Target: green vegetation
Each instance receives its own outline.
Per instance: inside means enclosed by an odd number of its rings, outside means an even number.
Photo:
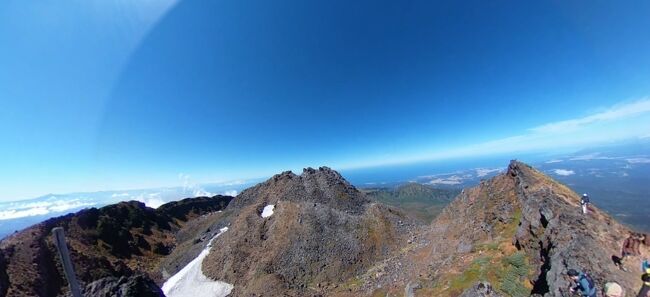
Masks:
[[[442,209],[454,199],[460,191],[455,189],[440,189],[416,183],[408,183],[393,189],[389,188],[375,188],[362,190],[370,197],[380,202],[401,208],[407,213],[425,223],[429,223],[441,213]]]
[[[489,257],[480,257],[475,259],[467,269],[465,269],[461,275],[451,280],[450,285],[450,290],[452,291],[461,292],[470,287],[480,280],[487,279],[487,275],[489,271],[494,268],[490,265],[492,259]]]
[[[499,285],[499,289],[510,296],[516,297],[523,296],[527,296],[530,294],[530,290],[523,285],[524,279],[528,276],[529,268],[525,255],[521,252],[518,252],[503,259],[503,263],[507,266],[501,277],[501,281]]]
[[[524,285],[525,280],[528,275],[530,269],[524,253],[517,252],[503,258],[487,256],[477,258],[459,275],[449,281],[449,288],[450,292],[460,293],[480,281],[487,281],[495,285],[496,289],[509,296],[515,297],[526,296],[530,295],[530,289]]]

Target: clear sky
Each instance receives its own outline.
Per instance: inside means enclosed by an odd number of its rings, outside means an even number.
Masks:
[[[288,169],[325,165],[340,169],[429,160],[564,149],[650,136],[650,1],[549,1],[541,4],[527,1],[258,1],[88,0],[54,1],[1,0],[0,6],[0,200],[23,199],[52,192],[57,193],[179,185],[187,175],[201,183],[265,176]]]

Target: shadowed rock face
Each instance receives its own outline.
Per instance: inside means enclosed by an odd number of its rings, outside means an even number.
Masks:
[[[123,276],[118,278],[116,277],[107,277],[93,282],[87,285],[83,294],[86,296],[101,297],[110,297],[114,296],[129,297],[164,297],[164,295],[160,288],[149,278],[141,274],[138,274],[128,277]]]
[[[6,265],[4,255],[1,250],[0,253],[0,296],[5,296],[8,288],[8,276],[6,272]]]
[[[308,168],[299,176],[286,172],[276,176],[261,184],[242,192],[228,208],[237,208],[239,212],[226,233],[213,243],[213,249],[204,261],[204,272],[210,277],[234,284],[233,296],[244,296],[261,295],[268,296],[317,294],[347,282],[364,271],[374,263],[391,255],[405,239],[407,225],[403,214],[384,205],[373,203],[341,177],[337,172],[325,167],[316,170]],[[268,204],[275,205],[274,214],[266,219],[261,217],[261,211]]]

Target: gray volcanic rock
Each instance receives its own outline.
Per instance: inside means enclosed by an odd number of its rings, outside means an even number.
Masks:
[[[498,294],[492,287],[492,285],[488,282],[479,282],[479,283],[468,289],[461,295],[458,297],[502,297],[502,295]]]
[[[164,295],[160,288],[149,278],[142,274],[138,274],[128,277],[107,277],[93,282],[87,285],[84,294],[85,296],[104,297],[112,297],[116,296],[125,297],[164,297]]]

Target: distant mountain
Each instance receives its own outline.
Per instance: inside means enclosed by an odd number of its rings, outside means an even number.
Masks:
[[[123,190],[92,192],[85,192],[62,194],[50,194],[31,199],[15,201],[0,202],[0,238],[45,220],[91,207],[101,207],[123,201],[140,201],[149,207],[156,208],[165,203],[178,200],[179,198],[186,197],[213,196],[218,194],[234,196],[242,190],[254,184],[253,180],[243,180],[219,183],[197,184],[189,182],[188,177],[184,176],[184,187],[172,187],[129,190]]]
[[[366,195],[383,203],[401,208],[407,213],[424,222],[429,223],[441,212],[444,207],[452,201],[454,197],[460,193],[460,189],[435,188],[431,186],[412,182],[392,188],[367,188],[361,189]]]

